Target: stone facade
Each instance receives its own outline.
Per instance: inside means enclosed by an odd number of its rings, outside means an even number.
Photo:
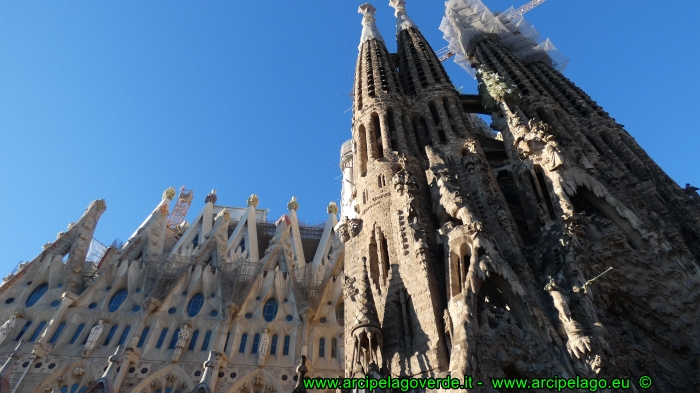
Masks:
[[[191,224],[168,225],[170,199],[174,199],[174,189],[169,189],[150,215],[121,248],[110,247],[98,263],[85,261],[96,223],[107,207],[103,200],[93,202],[80,220],[45,246],[41,254],[6,277],[0,289],[0,358],[0,391],[21,393],[50,392],[91,392],[180,393],[195,392],[270,393],[292,391],[297,381],[296,369],[304,355],[309,376],[337,377],[342,374],[344,300],[342,294],[343,249],[333,228],[337,223],[337,207],[331,203],[326,224],[310,227],[299,224],[296,214],[299,204],[294,197],[288,205],[289,211],[274,224],[266,222],[266,210],[255,209],[259,199],[253,194],[246,209],[217,206],[215,192],[206,197],[204,207]]]
[[[446,24],[461,40],[459,49],[479,79],[479,95],[458,94],[435,54],[407,13],[404,0],[391,0],[397,20],[397,54],[389,53],[375,24],[373,5],[361,5],[362,29],[354,86],[352,138],[341,147],[342,199],[340,208],[331,202],[324,226],[310,227],[298,224],[296,197],[288,203],[288,214],[269,224],[255,194],[248,199],[246,208],[220,207],[213,191],[192,223],[173,223],[169,206],[176,193],[171,188],[123,247],[110,247],[97,264],[85,260],[96,225],[107,204],[94,201],[79,220],[45,246],[41,254],[6,277],[0,289],[0,392],[245,393],[303,392],[299,377],[472,377],[484,381],[500,377],[531,378],[568,377],[631,378],[634,388],[640,376],[651,375],[655,392],[695,392],[700,388],[698,311],[700,243],[700,198],[695,187],[680,188],[651,160],[628,133],[582,91],[553,67],[553,61],[502,19],[490,14],[479,0],[448,0]],[[491,115],[498,137],[473,112]],[[493,391],[484,385],[473,391]]]
[[[341,153],[345,179],[354,189],[344,190],[339,234],[345,232],[345,274],[354,281],[347,288],[346,347],[353,348],[346,358],[345,375],[356,377],[388,375],[421,377],[470,376],[483,381],[498,377],[545,378],[554,376],[611,378],[652,376],[655,391],[695,392],[700,388],[698,326],[700,204],[692,188],[681,189],[649,158],[629,134],[584,93],[554,68],[548,56],[517,57],[511,48],[520,38],[505,25],[499,35],[491,20],[480,34],[473,34],[475,18],[458,20],[451,28],[462,31],[461,50],[474,67],[479,83],[479,112],[490,114],[501,138],[492,138],[475,125],[472,98],[457,93],[435,54],[407,14],[404,0],[391,0],[397,16],[397,54],[389,54],[374,22],[375,9],[369,3],[360,7],[363,28],[355,77],[352,140]],[[469,8],[480,1],[460,1]]]

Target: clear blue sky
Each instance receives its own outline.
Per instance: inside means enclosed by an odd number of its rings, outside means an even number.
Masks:
[[[298,196],[300,218],[314,223],[324,219],[327,202],[340,199],[339,146],[350,137],[352,80],[361,28],[357,1],[99,1],[42,2],[0,0],[0,206],[2,210],[0,276],[21,260],[31,260],[95,199],[105,198],[108,208],[97,227],[96,238],[108,244],[117,237],[125,241],[159,201],[163,189],[185,184],[196,192],[191,214],[197,214],[209,189],[218,189],[219,204],[243,206],[250,193],[258,193],[261,207],[270,208],[270,220],[284,213],[290,196]],[[700,11],[700,2],[693,0],[665,2],[646,0],[549,0],[526,17],[571,60],[565,74],[615,117],[677,182],[699,184],[698,151],[700,39],[695,20]],[[443,1],[408,0],[408,11],[435,49],[445,46],[439,27],[443,12]],[[393,10],[384,1],[376,3],[378,24],[391,52],[395,50]],[[456,86],[475,93],[475,81],[450,61],[446,66]],[[493,11],[522,4],[503,0],[484,0]]]

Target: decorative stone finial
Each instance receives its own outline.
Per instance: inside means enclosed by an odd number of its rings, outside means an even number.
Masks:
[[[215,204],[218,198],[216,195],[216,191],[217,190],[213,189],[210,194],[208,194],[205,198],[205,203],[209,203],[210,202],[213,204]]]
[[[299,205],[295,196],[293,196],[291,200],[287,205],[289,211],[290,210],[297,211],[299,207]]]
[[[333,201],[331,201],[328,206],[327,209],[328,214],[331,214],[336,215],[338,212],[338,208],[337,204]]]
[[[252,194],[247,200],[247,205],[250,206],[257,207],[259,200],[256,194]]]
[[[384,42],[376,26],[376,21],[374,16],[377,10],[369,3],[361,4],[358,9],[358,13],[363,14],[363,18],[362,23],[363,26],[360,44],[358,48],[359,49],[362,47],[363,43],[371,39],[375,39],[379,41]]]
[[[416,28],[416,26],[410,18],[408,17],[405,6],[406,4],[405,0],[390,0],[390,6],[395,9],[395,15],[397,19],[397,34],[402,30],[412,27]]]
[[[172,187],[168,187],[163,193],[163,194],[162,198],[164,199],[173,200],[176,194],[176,192],[174,188]]]

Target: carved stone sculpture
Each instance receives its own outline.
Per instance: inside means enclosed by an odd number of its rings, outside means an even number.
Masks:
[[[266,358],[269,352],[270,346],[270,340],[269,329],[264,328],[261,335],[258,352],[258,366],[263,366]]]
[[[190,329],[189,331],[190,325],[187,323],[185,323],[182,329],[178,332],[178,337],[173,355],[172,361],[177,362],[182,352],[187,344],[188,340],[190,336]]]
[[[100,337],[103,330],[103,320],[99,320],[98,324],[93,327],[90,331],[89,335],[84,347],[84,354],[94,349]]]
[[[1,326],[0,327],[0,344],[1,344],[6,340],[9,335],[11,335],[14,330],[16,322],[16,315],[13,313],[7,321]]]

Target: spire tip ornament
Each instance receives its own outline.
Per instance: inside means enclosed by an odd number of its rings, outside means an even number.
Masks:
[[[162,198],[165,199],[171,200],[175,198],[176,193],[175,189],[172,187],[168,187],[163,193]]]

